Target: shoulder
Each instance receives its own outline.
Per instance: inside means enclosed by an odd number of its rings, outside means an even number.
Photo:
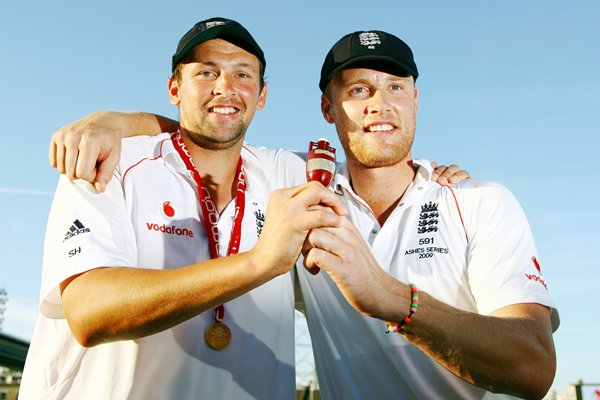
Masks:
[[[161,157],[167,152],[172,150],[172,145],[170,139],[172,134],[166,133],[162,133],[155,136],[136,136],[122,139],[121,159],[119,164],[121,169],[125,170],[143,160],[150,159],[156,159]]]
[[[242,155],[246,168],[257,174],[263,175],[265,179],[271,179],[275,188],[284,187],[300,184],[305,182],[305,161],[301,154],[282,149],[271,149],[264,147],[245,144],[242,150]]]
[[[489,201],[504,201],[508,200],[512,201],[516,201],[515,197],[509,189],[502,184],[495,181],[476,179],[468,179],[447,187],[456,194],[455,195],[466,200],[476,201],[480,201],[484,200]]]
[[[507,224],[515,224],[519,221],[526,221],[525,213],[516,197],[507,187],[500,183],[493,181],[474,179],[470,179],[447,187],[446,193],[448,201],[455,203],[465,222],[478,223],[499,226],[507,226]]]
[[[242,152],[246,154],[249,157],[262,162],[269,163],[287,163],[301,165],[304,167],[304,159],[301,154],[296,152],[279,148],[280,149],[273,149],[262,146],[256,146],[248,144],[244,144]]]

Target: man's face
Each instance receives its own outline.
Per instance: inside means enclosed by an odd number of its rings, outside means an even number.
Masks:
[[[196,145],[209,149],[225,149],[241,142],[256,110],[264,107],[267,91],[266,86],[260,88],[260,63],[256,56],[222,39],[214,39],[202,43],[194,47],[187,63],[182,66],[180,82],[169,80],[169,91],[171,103],[180,107],[180,125],[183,131]]]
[[[410,152],[414,137],[416,114],[418,107],[418,93],[412,77],[400,77],[376,70],[360,68],[351,68],[337,73],[328,85],[328,96],[322,96],[322,111],[325,118],[329,123],[334,123],[348,162],[360,167],[373,168],[393,165],[411,158]]]

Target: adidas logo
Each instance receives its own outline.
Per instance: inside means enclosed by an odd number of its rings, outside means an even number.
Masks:
[[[85,227],[77,218],[72,224],[68,231],[65,235],[63,242],[73,237],[83,233],[90,232],[90,229]]]

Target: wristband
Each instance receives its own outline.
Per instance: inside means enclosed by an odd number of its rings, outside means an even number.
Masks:
[[[399,323],[387,324],[386,329],[386,333],[397,332],[403,335],[405,334],[403,327],[411,322],[411,317],[416,313],[418,306],[418,289],[412,282],[409,286],[411,290],[411,303],[409,312],[407,316]]]

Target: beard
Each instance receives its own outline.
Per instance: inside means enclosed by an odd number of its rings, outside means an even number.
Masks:
[[[230,148],[244,138],[248,126],[242,117],[230,122],[217,124],[210,120],[210,116],[207,112],[196,110],[195,118],[186,118],[186,125],[184,128],[189,139],[196,145],[202,148],[213,150],[221,150]],[[239,112],[243,114],[244,110],[242,108]]]
[[[224,126],[220,126],[216,128],[211,124],[205,123],[201,123],[196,125],[191,128],[186,128],[186,131],[189,138],[194,144],[200,147],[211,150],[221,150],[230,148],[244,138],[247,128],[243,121],[237,121],[237,122]]]
[[[377,133],[364,133],[360,127],[360,131],[355,130],[358,134],[351,133],[337,131],[339,138],[347,158],[352,162],[364,168],[374,168],[385,167],[397,164],[409,157],[414,140],[414,134],[415,128],[413,123],[413,126],[393,134],[387,140],[384,136]]]

